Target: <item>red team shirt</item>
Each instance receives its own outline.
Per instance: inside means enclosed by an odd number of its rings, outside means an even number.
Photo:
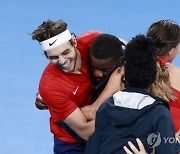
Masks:
[[[79,51],[81,55],[82,61],[81,69],[81,74],[67,73],[64,72],[57,68],[54,64],[50,63],[48,64],[43,73],[40,82],[39,87],[39,91],[42,98],[46,103],[50,112],[50,128],[52,133],[58,138],[63,141],[71,143],[77,143],[77,140],[76,140],[63,128],[58,125],[57,126],[57,122],[65,119],[77,108],[82,107],[91,103],[92,93],[91,93],[94,86],[90,79],[90,76],[87,63],[87,54],[91,45],[93,41],[101,32],[97,31],[93,31],[91,30],[84,33],[77,38],[77,48]]]

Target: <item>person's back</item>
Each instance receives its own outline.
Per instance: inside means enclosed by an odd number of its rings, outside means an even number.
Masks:
[[[160,137],[174,137],[174,129],[171,118],[169,112],[167,103],[159,98],[153,96],[149,93],[150,87],[155,80],[156,76],[156,55],[157,49],[152,42],[148,39],[141,35],[138,36],[128,43],[125,54],[125,83],[126,89],[122,92],[120,91],[116,93],[106,101],[102,104],[97,113],[96,120],[96,125],[94,134],[90,138],[87,144],[85,152],[86,154],[93,153],[93,154],[100,153],[104,154],[115,153],[125,153],[122,146],[126,145],[129,140],[135,144],[135,140],[138,136],[143,143],[147,151],[149,154],[152,150],[147,142],[148,136],[152,133],[160,133]],[[174,144],[165,144],[163,140],[156,149],[156,153],[175,153],[175,149]]]
[[[158,61],[160,65],[167,68],[169,73],[169,78],[172,89],[176,97],[177,98],[174,98],[170,99],[170,110],[174,125],[175,125],[175,129],[176,131],[180,130],[180,121],[179,123],[180,117],[180,82],[179,78],[180,74],[180,68],[171,63],[174,59],[180,52],[180,28],[178,24],[174,21],[170,20],[160,20],[158,21],[153,23],[149,28],[147,32],[147,37],[151,38],[159,50],[158,51]],[[164,96],[166,92],[165,90],[164,94]],[[163,77],[166,78],[166,76]]]

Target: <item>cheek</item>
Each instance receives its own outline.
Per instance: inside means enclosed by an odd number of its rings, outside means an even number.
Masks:
[[[51,60],[50,59],[51,63],[56,64],[57,64],[57,60]]]
[[[178,48],[178,53],[180,53],[180,45]]]
[[[75,59],[76,55],[76,53],[74,52],[70,52],[72,53],[68,53],[70,54],[66,56],[66,58]]]

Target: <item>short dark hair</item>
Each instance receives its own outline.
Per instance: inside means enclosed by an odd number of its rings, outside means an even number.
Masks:
[[[125,62],[125,85],[131,87],[143,88],[144,89],[149,88],[156,78],[156,71],[157,73],[156,66],[156,55],[158,51],[158,50],[154,43],[148,38],[143,35],[138,35],[134,38],[132,38],[132,40],[128,43],[126,47],[124,56]]]
[[[110,58],[119,59],[122,55],[123,54],[122,51],[122,42],[116,37],[112,35],[108,34],[102,34],[98,36],[97,36],[93,42],[90,48],[90,51],[93,56],[98,59],[105,59]]]

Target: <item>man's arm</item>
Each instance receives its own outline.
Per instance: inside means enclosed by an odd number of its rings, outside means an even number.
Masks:
[[[112,94],[116,92],[124,89],[124,84],[121,82],[122,76],[124,73],[124,69],[122,66],[120,69],[120,67],[116,69],[112,74],[109,79],[107,84],[104,89],[100,95],[92,105],[89,105],[82,108],[81,109],[84,114],[88,120],[90,120],[95,119],[96,113],[96,112],[101,104],[107,99],[111,96],[112,96]]]
[[[88,122],[85,117],[81,110],[78,108],[74,110],[64,121],[68,126],[82,138],[85,140],[89,140],[88,139],[92,134],[94,132],[95,126],[95,120],[90,121]]]

